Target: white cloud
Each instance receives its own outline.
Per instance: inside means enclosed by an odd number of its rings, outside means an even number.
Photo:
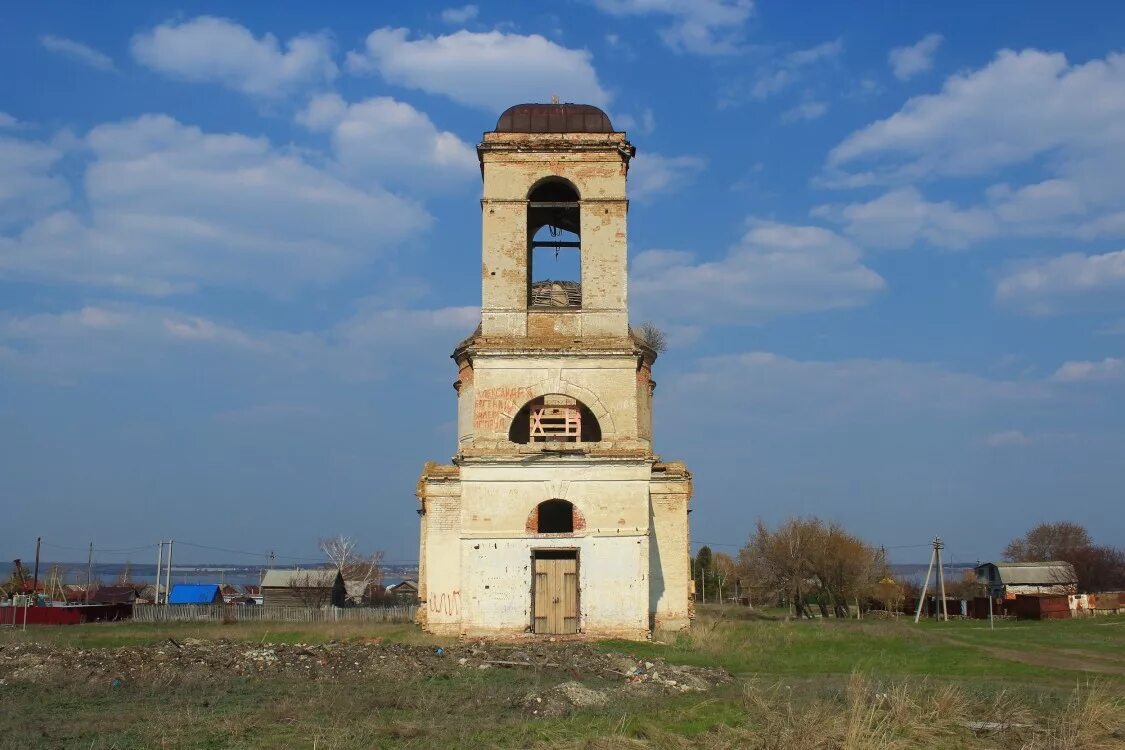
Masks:
[[[274,97],[296,90],[331,82],[338,73],[332,58],[332,41],[326,34],[302,35],[290,38],[283,49],[277,38],[268,32],[258,39],[244,26],[223,18],[201,16],[182,22],[167,22],[133,37],[131,48],[133,56],[142,64],[171,77],[194,82],[214,82],[243,93],[257,96]]]
[[[115,71],[115,64],[109,56],[85,44],[66,38],[53,35],[44,35],[39,37],[40,44],[48,51],[67,57],[91,68],[104,71]]]
[[[641,153],[632,163],[629,174],[630,196],[643,202],[660,193],[677,191],[692,181],[694,177],[705,169],[707,163],[704,158],[696,156],[682,156],[668,157],[653,153]]]
[[[632,263],[630,282],[631,299],[643,315],[666,318],[674,322],[686,319],[717,323],[749,323],[780,314],[829,310],[862,306],[885,287],[885,281],[874,271],[862,264],[859,250],[851,242],[828,230],[812,226],[796,226],[767,222],[753,222],[741,241],[720,260],[697,262],[691,254],[680,251],[652,250],[640,253]]]
[[[549,101],[554,94],[564,101],[587,103],[602,107],[608,104],[610,97],[600,84],[588,51],[565,48],[539,35],[522,35],[497,31],[477,33],[463,30],[444,36],[428,36],[410,41],[407,29],[379,28],[368,35],[363,52],[348,52],[347,67],[353,73],[377,72],[389,83],[444,96],[467,106],[482,108],[498,114],[509,106],[523,102]]]
[[[990,434],[985,438],[985,442],[988,446],[993,447],[1021,446],[1030,444],[1032,440],[1028,435],[1019,430],[1008,430]]]
[[[836,60],[843,51],[843,42],[840,37],[835,40],[825,42],[810,48],[793,51],[777,59],[757,72],[754,81],[749,90],[750,96],[755,99],[762,100],[774,95],[800,81],[805,74],[805,69],[815,65]]]
[[[815,120],[825,115],[830,107],[827,103],[822,101],[813,100],[804,102],[782,113],[780,119],[784,122],[807,121]]]
[[[13,116],[6,112],[0,111],[0,129],[15,130],[19,129],[23,127],[23,123]]]
[[[866,203],[854,203],[841,206],[826,205],[817,207],[811,212],[815,216],[832,219],[843,224],[845,233],[865,246],[897,249],[908,248],[920,240],[937,247],[961,249],[997,234],[997,224],[991,213],[982,209],[960,209],[950,202],[928,202],[915,187],[904,187],[892,190]]]
[[[447,8],[441,12],[440,17],[443,22],[452,25],[461,25],[477,18],[479,11],[478,5],[468,4],[463,6]]]
[[[318,95],[297,117],[298,121],[311,129],[330,132],[338,168],[350,178],[366,183],[442,186],[464,184],[467,180],[480,177],[475,150],[452,133],[438,130],[427,116],[407,104],[385,97],[378,97],[351,104],[346,103],[338,94]]]
[[[480,320],[478,307],[452,307],[429,309],[382,308],[365,299],[352,315],[323,329],[299,333],[280,330],[248,330],[166,307],[102,303],[60,313],[44,313],[21,317],[0,312],[0,369],[46,374],[69,384],[89,373],[153,371],[164,367],[183,367],[185,359],[196,361],[204,349],[212,365],[224,358],[250,359],[258,372],[277,372],[288,378],[299,372],[315,371],[350,381],[369,381],[403,365],[403,356],[440,358]]]
[[[67,200],[70,194],[70,189],[65,181],[51,172],[63,155],[62,150],[46,144],[0,136],[0,231],[17,226],[43,215]]]
[[[1125,141],[1120,123],[1125,117],[1125,56],[1115,54],[1080,65],[1070,65],[1063,54],[1028,50],[1020,52],[1004,50],[986,67],[947,78],[940,93],[911,98],[897,113],[851,134],[829,153],[828,167],[838,168],[861,162],[873,164],[873,176],[882,180],[936,176],[977,175],[1049,154],[1056,154],[1062,173],[1084,173],[1098,156],[1113,156],[1109,149]]]
[[[1069,361],[1060,366],[1052,376],[1051,380],[1067,383],[1089,381],[1104,381],[1125,379],[1125,359],[1108,357],[1100,361]]]
[[[1000,302],[1034,314],[1050,314],[1072,309],[1120,308],[1125,306],[1125,250],[1101,254],[1089,255],[1078,253],[1070,253],[1043,261],[1028,264],[1010,271],[997,283],[996,296]]]
[[[900,80],[904,81],[916,75],[929,70],[933,67],[933,60],[937,50],[943,40],[942,34],[932,33],[925,36],[913,45],[895,48],[889,52],[888,59],[895,77]]]
[[[430,219],[420,207],[372,185],[362,190],[310,164],[299,156],[274,148],[264,139],[235,134],[209,134],[165,116],[149,116],[93,129],[84,140],[93,157],[85,173],[84,213],[61,210],[25,227],[17,236],[0,236],[0,276],[65,281],[129,289],[153,295],[187,291],[200,284],[233,285],[280,293],[306,285],[330,282],[368,263],[384,249],[427,227]]]
[[[915,422],[922,413],[944,422],[960,418],[987,416],[992,408],[1005,408],[1049,397],[1049,393],[1042,383],[988,379],[977,375],[949,370],[940,364],[887,359],[803,360],[771,352],[756,351],[701,358],[687,374],[669,384],[679,400],[687,399],[693,410],[703,409],[706,422],[726,423],[737,419],[741,434],[760,433],[762,421],[802,432],[816,432],[829,425],[847,425],[849,429],[902,420]]]
[[[739,52],[742,46],[743,28],[755,8],[752,0],[593,0],[596,7],[609,14],[617,16],[655,15],[671,19],[672,23],[660,30],[660,37],[674,51],[703,55],[727,55]]]

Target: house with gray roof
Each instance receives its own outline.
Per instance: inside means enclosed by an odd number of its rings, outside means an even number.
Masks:
[[[991,562],[982,564],[976,567],[977,581],[988,588],[990,595],[994,597],[1012,598],[1021,594],[1057,594],[1065,595],[1077,593],[1077,576],[1072,564],[1062,561],[1044,561],[1040,562]]]

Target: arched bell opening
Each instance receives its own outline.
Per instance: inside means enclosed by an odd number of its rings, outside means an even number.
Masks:
[[[512,420],[509,431],[509,440],[514,443],[599,442],[602,438],[600,424],[590,409],[578,400],[561,394],[549,394],[530,401],[522,407]]]
[[[527,225],[528,241],[528,306],[534,308],[581,308],[580,196],[573,184],[561,178],[549,177],[537,182],[528,193]]]

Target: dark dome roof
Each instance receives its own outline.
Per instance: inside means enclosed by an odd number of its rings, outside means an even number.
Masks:
[[[499,118],[495,132],[529,133],[614,133],[613,127],[608,116],[600,109],[591,105],[567,103],[561,104],[543,104],[525,103],[508,108]]]

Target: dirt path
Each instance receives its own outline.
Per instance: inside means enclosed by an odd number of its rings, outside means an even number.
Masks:
[[[1116,675],[1125,675],[1125,660],[1109,655],[1068,648],[1048,649],[1033,647],[1018,649],[983,645],[951,636],[943,636],[942,640],[957,645],[971,647],[996,658],[1044,667]]]

